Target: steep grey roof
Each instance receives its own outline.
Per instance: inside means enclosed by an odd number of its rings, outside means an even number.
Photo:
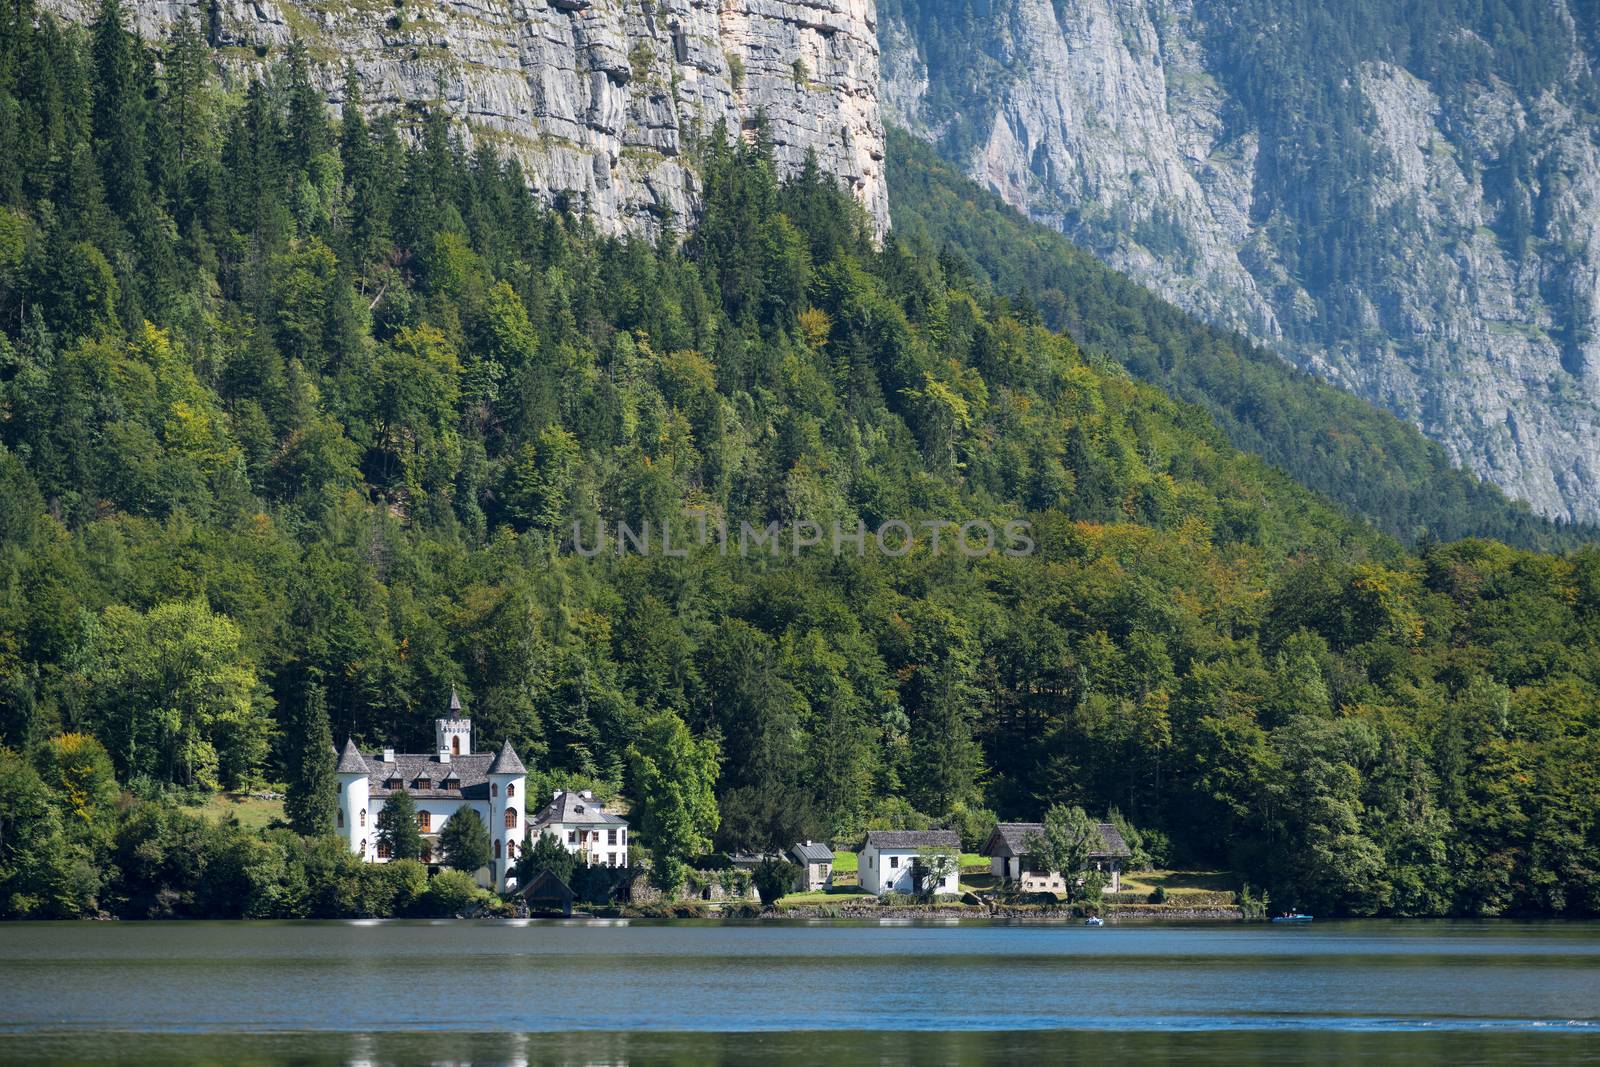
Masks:
[[[488,774],[526,774],[526,770],[508,739],[504,742],[500,751],[495,757],[488,769]]]
[[[1028,854],[1027,839],[1031,836],[1042,835],[1044,827],[1042,823],[1033,822],[999,823],[981,850],[983,855],[1004,857],[1021,856]],[[1126,857],[1132,854],[1116,825],[1109,823],[1098,823],[1098,828],[1105,845],[1104,849],[1095,849],[1090,852],[1090,857]]]
[[[601,801],[592,797],[585,797],[577,792],[562,789],[534,818],[534,826],[556,823],[626,826],[628,821],[619,816],[605,812]]]
[[[957,832],[945,830],[921,831],[907,831],[873,830],[866,834],[865,847],[883,849],[960,848],[960,837]]]
[[[463,709],[456,689],[452,686],[451,696],[449,706],[449,710],[454,713],[458,713]]]
[[[448,799],[488,799],[490,794],[488,777],[490,766],[496,757],[488,753],[454,756],[447,763],[441,762],[435,754],[418,754],[396,753],[393,761],[385,762],[378,753],[366,757],[370,792],[373,797],[388,797],[392,792],[385,783],[398,777],[404,790],[419,798]],[[439,787],[453,772],[459,780],[460,789],[445,789]],[[426,778],[431,782],[428,789],[418,789],[414,784],[418,778]]]
[[[369,773],[369,768],[354,743],[353,738],[347,742],[336,766],[336,773],[347,774]]]
[[[791,853],[795,860],[803,864],[808,863],[831,863],[834,858],[833,852],[827,845],[813,842],[803,842],[797,844],[791,849]]]

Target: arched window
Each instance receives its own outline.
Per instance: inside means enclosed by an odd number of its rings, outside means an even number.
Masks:
[[[389,859],[391,855],[390,848],[386,841],[380,839],[377,846],[377,855],[379,859]]]
[[[367,843],[366,839],[363,839],[360,844],[360,854],[364,860],[367,853]]]
[[[342,808],[339,808],[337,814],[337,827],[342,829],[345,825],[345,816]]]
[[[460,740],[459,736],[452,736],[451,741],[451,751],[454,756],[459,756],[461,752]]]
[[[367,820],[367,809],[362,809],[359,816],[359,825],[365,828]]]
[[[506,797],[509,799],[515,797],[515,787],[514,783],[508,783],[506,791]]]
[[[517,855],[517,847],[514,839],[508,841],[506,845],[506,854],[508,859],[515,859]]]
[[[496,839],[494,843],[494,856],[497,860],[501,858],[502,852],[502,842],[500,839]]]
[[[498,787],[497,783],[491,783],[491,797],[498,797]]]
[[[432,856],[431,847],[424,846],[420,858],[421,862],[425,864],[432,864],[433,860]]]
[[[517,810],[513,807],[507,807],[505,810],[505,819],[504,824],[507,829],[515,829],[518,824]]]
[[[417,813],[417,819],[418,829],[423,832],[431,832],[431,816],[428,811],[422,810]]]

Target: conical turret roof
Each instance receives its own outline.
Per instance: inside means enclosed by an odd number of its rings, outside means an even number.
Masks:
[[[503,743],[502,747],[488,769],[488,774],[527,774],[526,769],[515,752],[509,739]]]
[[[368,774],[370,770],[366,762],[355,745],[353,739],[349,739],[339,759],[336,769],[336,773],[343,774]]]

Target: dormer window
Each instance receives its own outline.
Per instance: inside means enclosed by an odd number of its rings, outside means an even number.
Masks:
[[[432,789],[432,784],[431,779],[427,777],[420,777],[415,780],[414,785],[415,789],[423,790]]]
[[[398,790],[402,789],[402,781],[397,777],[391,777],[385,781],[384,788],[388,790]]]
[[[577,804],[574,809],[576,814],[583,814],[585,811],[585,807],[581,804]]]

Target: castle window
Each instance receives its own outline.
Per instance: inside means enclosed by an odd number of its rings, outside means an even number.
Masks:
[[[431,847],[425,845],[421,853],[420,859],[423,864],[430,864],[433,862],[431,850]]]
[[[365,828],[367,821],[367,809],[362,809],[359,816],[359,825]]]
[[[342,829],[345,825],[345,816],[342,808],[339,808],[337,814],[337,826]]]
[[[494,843],[494,856],[497,860],[501,858],[502,850],[502,842],[500,839],[496,839]]]
[[[451,750],[453,755],[458,756],[461,754],[460,736],[452,736],[451,741]]]
[[[377,846],[377,855],[379,859],[389,859],[391,855],[390,846],[386,841],[380,839]]]
[[[491,783],[491,797],[498,797],[498,787],[497,783]]]
[[[360,844],[360,854],[363,859],[366,859],[367,849],[367,843],[366,839],[363,839]]]
[[[418,829],[423,832],[431,832],[431,813],[425,810],[417,812],[417,819]]]
[[[515,787],[514,783],[508,783],[506,791],[506,796],[508,799],[515,797]]]
[[[509,829],[515,829],[518,824],[518,817],[515,807],[507,807],[505,810],[505,827]]]
[[[508,859],[515,859],[517,854],[517,849],[515,839],[507,841],[506,852]]]

